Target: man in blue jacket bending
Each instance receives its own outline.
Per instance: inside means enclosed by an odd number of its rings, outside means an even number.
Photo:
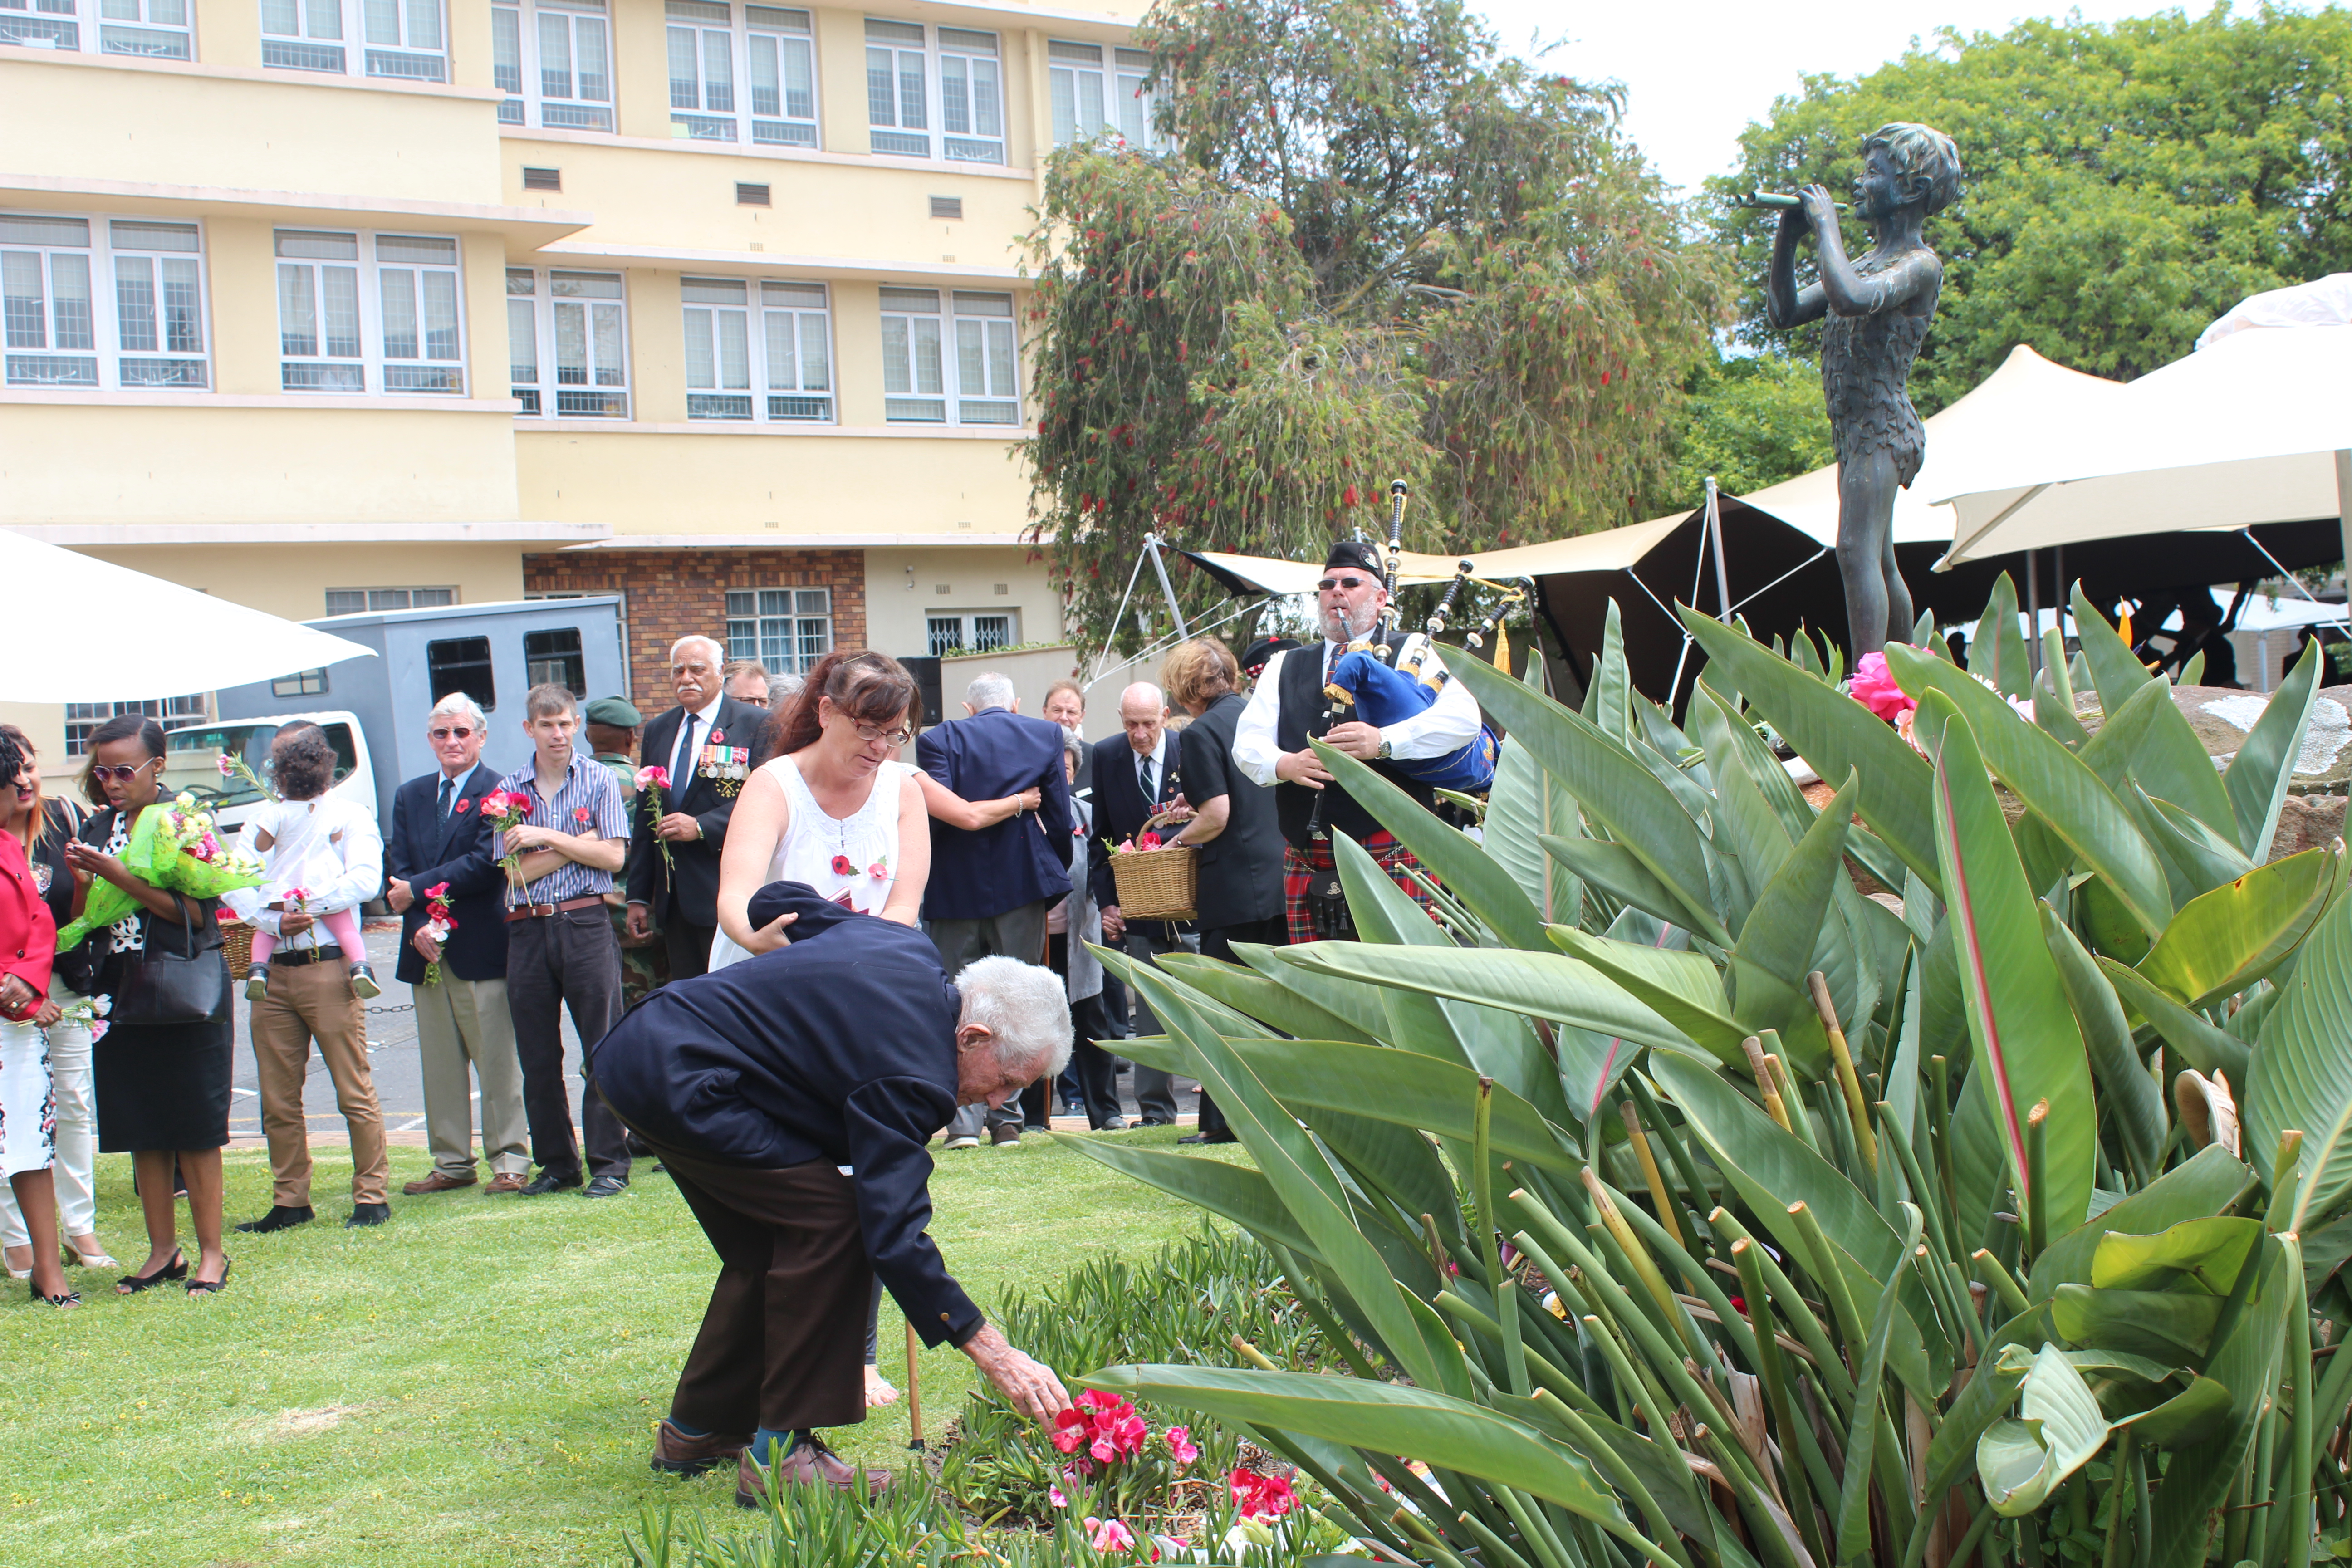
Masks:
[[[753,896],[750,912],[756,928],[791,916],[789,946],[656,991],[622,1018],[593,1050],[593,1089],[659,1154],[723,1263],[652,1457],[655,1469],[689,1475],[736,1458],[739,1504],[756,1506],[766,1464],[776,1478],[871,1493],[888,1484],[888,1471],[857,1471],[833,1453],[815,1430],[864,1419],[863,1349],[868,1293],[877,1274],[927,1345],[955,1344],[1018,1409],[1045,1423],[1070,1404],[1055,1373],[1009,1344],[950,1275],[929,1237],[929,1142],[963,1103],[999,1105],[1066,1064],[1072,1033],[1062,981],[1050,971],[999,955],[972,962],[951,985],[930,941],[911,928],[840,908],[801,883],[776,882]]]

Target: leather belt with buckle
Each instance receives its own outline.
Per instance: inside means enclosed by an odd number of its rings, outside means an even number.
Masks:
[[[338,944],[323,944],[313,948],[296,950],[279,949],[268,963],[270,967],[299,967],[329,961],[340,961],[345,956]]]
[[[570,900],[556,903],[532,903],[515,907],[506,913],[505,920],[510,923],[530,919],[551,918],[558,913],[590,907],[603,907],[604,900],[601,893]]]

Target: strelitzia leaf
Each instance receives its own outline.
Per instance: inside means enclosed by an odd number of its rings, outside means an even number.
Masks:
[[[1274,1029],[1295,1037],[1373,1042],[1374,1036],[1268,978],[1245,968],[1199,954],[1179,952],[1160,956],[1158,965],[1196,990]]]
[[[2097,1345],[2182,1363],[2202,1362],[2222,1306],[2221,1299],[2200,1294],[2129,1290],[2104,1290],[2081,1285],[2060,1285],[2050,1303],[2051,1322],[2059,1335],[2074,1345]]]
[[[2125,808],[2164,867],[2174,904],[2182,907],[2198,896],[2245,874],[2252,868],[2231,839],[2210,828],[2172,803],[2152,797],[2138,781],[2133,780],[2117,791]]]
[[[2082,654],[2106,720],[2112,721],[2127,700],[2145,684],[2164,685],[2161,681],[2151,681],[2150,673],[2119,636],[2115,627],[2084,595],[2078,584],[2072,588],[2071,598]]]
[[[1827,1041],[1804,985],[1835,883],[1845,875],[1843,863],[1845,830],[1859,785],[1852,774],[1818,816],[1780,870],[1759,893],[1756,906],[1731,953],[1735,1020],[1751,1035],[1768,1028],[1780,1030],[1809,1077],[1819,1076],[1827,1062]]]
[[[2235,841],[2236,823],[2226,792],[2201,742],[2175,703],[2169,684],[2151,679],[2131,692],[2119,708],[2106,708],[2105,723],[2077,754],[2120,795],[2126,778],[2137,779],[2149,795],[2185,809],[2211,829]]]
[[[2239,848],[2257,863],[2266,858],[2318,689],[2321,667],[2320,660],[2299,660],[2276,690],[2224,773],[2222,781],[2237,822]]]
[[[2014,1343],[2001,1347],[1993,1358],[1980,1364],[1936,1431],[1927,1453],[1925,1517],[1932,1517],[1935,1504],[1960,1478],[1978,1453],[1978,1439],[2011,1405],[2034,1360],[2034,1352]]]
[[[2190,1008],[2205,1008],[2265,977],[2303,941],[2336,894],[2342,879],[2343,858],[2326,848],[2314,848],[2252,870],[2192,900],[2176,913],[2136,970]]]
[[[1148,1149],[1110,1138],[1052,1134],[1055,1141],[1100,1163],[1240,1225],[1259,1237],[1311,1259],[1320,1259],[1316,1247],[1292,1218],[1264,1175],[1246,1166],[1190,1157],[1178,1152]]]
[[[2151,1236],[2110,1232],[2100,1242],[2093,1257],[2092,1283],[2096,1288],[2129,1290],[2168,1289],[2178,1279],[2210,1296],[2229,1295],[2247,1256],[2263,1234],[2263,1222],[2250,1217],[2212,1216],[2183,1222]]]
[[[1647,945],[1591,935],[1571,926],[1555,925],[1549,930],[1552,942],[1574,959],[1591,965],[1648,1006],[1727,1067],[1745,1074],[1748,1063],[1740,1044],[1748,1033],[1730,1016],[1718,972],[1706,955],[1662,945]]]
[[[1542,770],[1520,742],[1507,738],[1501,748],[1483,826],[1485,849],[1511,877],[1545,921],[1574,924],[1581,914],[1582,883],[1542,848],[1542,837],[1581,837],[1581,823],[1572,797]]]
[[[2286,1250],[2275,1237],[2265,1237],[2255,1293],[2222,1345],[2216,1347],[2204,1373],[2231,1393],[2231,1408],[2205,1436],[2175,1452],[2155,1500],[2148,1537],[2154,1542],[2153,1568],[2194,1568],[2204,1562],[2209,1542],[2208,1519],[2246,1462],[2270,1394],[2278,1385],[2278,1361],[2289,1321],[2303,1322],[2305,1301],[2294,1285]]]
[[[1571,1023],[1580,1028],[1686,1053],[1698,1049],[1689,1037],[1595,968],[1558,952],[1534,953],[1505,949],[1425,950],[1344,942],[1321,942],[1277,950],[1284,961],[1300,969]]]
[[[1624,655],[1620,612],[1614,598],[1607,600],[1601,649],[1595,660],[1583,714],[1599,731],[1630,749],[1633,739],[1630,715],[1633,689]]]
[[[2045,900],[2037,906],[2043,936],[2084,1039],[2087,1055],[2106,1108],[2111,1111],[2132,1170],[2144,1181],[2152,1181],[2160,1172],[2168,1130],[2163,1098],[2140,1062],[2124,1011],[2095,960]]]
[[[2254,1172],[2216,1144],[2206,1148],[2142,1189],[2125,1197],[2095,1219],[2053,1241],[2034,1262],[2029,1287],[2029,1299],[2037,1303],[2045,1301],[2061,1283],[2090,1283],[2096,1248],[2108,1232],[2156,1234],[2183,1221],[2217,1215],[2255,1184]]]
[[[2151,1408],[2114,1424],[2118,1430],[2127,1426],[2137,1431],[2143,1445],[2168,1449],[2181,1448],[2198,1442],[2215,1431],[2228,1416],[2233,1398],[2229,1389],[2217,1380],[2201,1374],[2193,1374],[2189,1387]]]
[[[2352,1051],[2345,1044],[2352,1038],[2352,900],[2338,899],[2316,923],[2263,1023],[2250,1077],[2244,1081],[2250,1152],[2275,1150],[2280,1133],[2290,1128],[2302,1130],[2301,1184],[2287,1228],[2298,1231],[2327,1215],[2352,1185]]]
[[[2083,1376],[2054,1346],[2042,1347],[2022,1384],[2023,1419],[1999,1423],[1979,1441],[1979,1468],[1990,1504],[2002,1517],[2020,1518],[2037,1510],[2058,1485],[2093,1457],[2104,1443],[2109,1427]]]
[[[2025,640],[2019,623],[2019,604],[2014,581],[2006,571],[1996,577],[1969,648],[1972,669],[1982,676],[2005,696],[2026,697],[2032,695],[2032,676]],[[1895,648],[1889,648],[1891,668]]]
[[[2126,1009],[2145,1018],[2167,1042],[2203,1073],[2227,1072],[2231,1084],[2246,1084],[2250,1058],[2245,1044],[2226,1032],[2214,1026],[2135,971],[2101,955],[2097,962]]]
[[[1689,910],[1629,850],[1616,843],[1587,837],[1545,835],[1538,839],[1542,848],[1571,878],[1668,924],[1687,929],[1701,929]]]

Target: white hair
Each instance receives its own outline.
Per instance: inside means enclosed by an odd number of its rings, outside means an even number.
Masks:
[[[428,718],[448,715],[463,715],[468,718],[478,731],[487,729],[487,717],[483,710],[470,696],[462,691],[453,691],[440,699],[430,710]]]
[[[986,709],[1010,707],[1016,698],[1014,684],[1009,677],[998,672],[987,672],[974,678],[967,687],[964,700],[976,712]]]
[[[709,650],[713,670],[721,669],[727,661],[727,654],[723,646],[712,637],[699,634],[691,634],[677,640],[670,648],[669,658],[674,666],[681,650],[692,646],[698,646]]]
[[[1155,711],[1164,712],[1167,706],[1165,696],[1160,687],[1151,682],[1139,681],[1129,685],[1121,693],[1119,705],[1123,710],[1130,698],[1139,698],[1148,702]]]
[[[1000,954],[974,960],[955,977],[961,997],[961,1022],[987,1026],[995,1041],[996,1060],[1001,1068],[1017,1070],[1024,1063],[1036,1062],[1038,1077],[1054,1078],[1066,1068],[1072,1049],[1073,1031],[1065,983],[1054,971]]]

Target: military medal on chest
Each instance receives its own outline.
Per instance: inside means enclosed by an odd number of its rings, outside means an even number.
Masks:
[[[713,729],[709,742],[702,746],[698,771],[711,782],[719,797],[732,799],[738,795],[749,773],[749,748],[725,745],[724,730]]]

